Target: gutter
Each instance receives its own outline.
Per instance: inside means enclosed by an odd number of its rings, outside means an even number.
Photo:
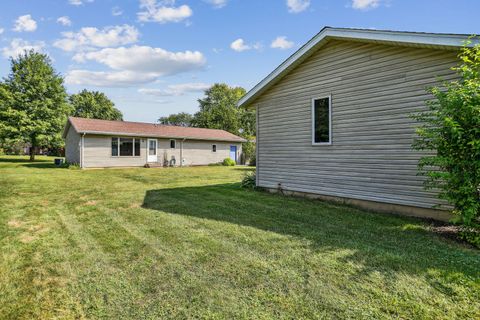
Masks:
[[[185,138],[181,141],[180,148],[181,146],[180,151],[180,166],[183,167],[183,144],[186,140],[186,138]]]

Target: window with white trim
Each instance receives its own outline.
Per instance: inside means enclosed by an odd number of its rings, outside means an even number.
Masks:
[[[320,98],[312,99],[312,144],[331,144],[332,140],[332,134],[331,130],[332,126],[331,121],[331,96]]]
[[[140,139],[136,138],[126,138],[112,137],[111,144],[111,155],[114,157],[127,157],[140,156],[140,150],[141,148],[140,143]]]
[[[176,140],[170,140],[170,147],[171,149],[175,149],[176,147]]]

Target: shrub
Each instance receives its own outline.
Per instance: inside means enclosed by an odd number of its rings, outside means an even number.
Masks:
[[[255,189],[256,187],[256,170],[249,172],[243,177],[241,184],[241,187],[244,188],[251,189]]]
[[[256,156],[255,154],[250,158],[249,165],[250,166],[256,166]]]
[[[427,178],[425,184],[427,189],[437,188],[440,190],[439,197],[448,201],[454,208],[453,213],[457,216],[454,222],[463,225],[461,236],[466,240],[480,247],[480,118],[480,45],[473,47],[465,46],[459,56],[461,63],[458,67],[454,68],[460,79],[456,81],[444,82],[442,86],[430,88],[429,91],[435,99],[427,102],[427,110],[412,117],[422,123],[416,132],[418,136],[413,145],[414,149],[434,151],[427,156],[422,157],[419,163],[419,172]]]
[[[235,166],[235,161],[230,158],[225,158],[222,163],[223,166]]]

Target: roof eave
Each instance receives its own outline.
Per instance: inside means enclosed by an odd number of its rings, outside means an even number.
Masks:
[[[399,45],[410,45],[430,47],[435,47],[454,50],[464,45],[465,41],[468,40],[469,35],[441,34],[407,32],[385,31],[362,29],[349,29],[325,27],[315,36],[282,63],[271,73],[261,81],[236,103],[238,106],[248,108],[253,101],[261,94],[293,68],[311,55],[330,39],[334,39],[388,43]],[[472,45],[479,42],[475,41]]]
[[[112,135],[132,137],[154,138],[175,139],[197,140],[200,141],[211,141],[232,142],[236,142],[240,143],[248,141],[239,137],[239,139],[230,139],[208,138],[201,138],[189,136],[172,136],[148,134],[141,134],[121,132],[94,131],[80,130],[80,134],[103,135],[107,135],[112,136]]]

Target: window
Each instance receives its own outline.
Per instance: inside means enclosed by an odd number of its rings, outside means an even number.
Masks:
[[[176,147],[176,140],[170,140],[170,148],[175,149]]]
[[[134,139],[134,156],[140,156],[140,139]]]
[[[140,156],[140,152],[141,148],[140,143],[140,139],[128,138],[123,138],[113,137],[111,143],[111,156],[116,157],[130,156],[128,157],[136,156]]]
[[[112,138],[112,148],[111,146],[112,150],[111,155],[115,157],[118,156],[118,138]]]
[[[212,145],[212,152],[216,152],[217,151],[217,147],[214,143],[214,145]]]
[[[326,98],[312,99],[312,144],[331,144],[331,97],[324,97]]]
[[[133,149],[134,147],[132,138],[120,138],[119,140],[120,152],[120,156],[133,156]]]

